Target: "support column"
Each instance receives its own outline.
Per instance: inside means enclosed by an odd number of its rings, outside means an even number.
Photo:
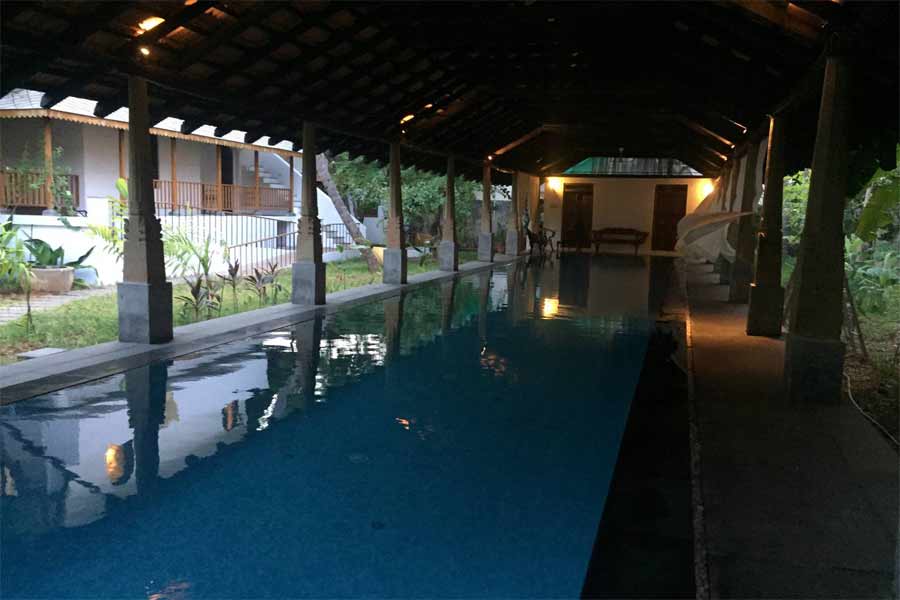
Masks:
[[[126,171],[125,152],[125,139],[126,131],[121,128],[118,132],[118,179],[125,179],[127,175]],[[120,201],[124,202],[125,198],[121,193],[119,196]]]
[[[729,301],[736,303],[747,303],[749,296],[749,288],[753,272],[752,268],[754,248],[754,215],[751,214],[740,218],[737,223],[735,260],[732,265],[729,292]],[[753,144],[748,146],[744,162],[744,176],[741,183],[740,212],[754,212],[757,195],[757,160],[759,149],[759,144]]]
[[[407,261],[405,235],[403,224],[400,154],[400,144],[395,142],[390,144],[389,186],[390,187],[389,216],[387,231],[387,246],[384,251],[383,272],[383,282],[390,284],[405,284],[407,280]]]
[[[222,145],[216,145],[216,206],[218,211],[222,212],[224,208],[222,166]]]
[[[442,239],[439,245],[438,254],[440,269],[446,271],[458,271],[458,251],[456,231],[455,206],[455,157],[449,156],[447,162],[446,200],[443,215]]]
[[[514,172],[512,176],[511,201],[510,210],[508,215],[505,245],[505,254],[508,256],[516,256],[519,252],[519,244],[521,221],[519,209],[519,195],[520,189],[518,173]]]
[[[741,160],[735,159],[732,164],[727,193],[723,207],[730,212],[734,211],[734,207],[741,168]],[[731,272],[732,263],[720,255],[717,261],[720,284],[730,284]],[[734,238],[726,231],[727,239],[731,242]]]
[[[489,162],[485,162],[483,166],[483,197],[480,218],[480,230],[478,240],[478,244],[477,257],[479,261],[486,262],[493,262],[492,221],[492,203],[491,166]]]
[[[292,155],[288,157],[289,177],[289,192],[290,204],[293,213],[295,188],[294,169],[294,156]]]
[[[784,117],[774,114],[770,118],[763,204],[763,217],[757,239],[757,246],[754,282],[750,287],[747,330],[748,335],[767,336],[777,337],[781,335],[783,316],[784,290],[781,284],[782,252],[782,236],[784,161]]]
[[[850,69],[848,57],[835,53],[832,47],[826,66],[814,151],[808,200],[795,281],[794,301],[791,307],[790,330],[786,336],[785,359],[786,389],[790,400],[823,403],[840,402],[845,348],[840,338],[843,318],[844,243],[843,216],[847,186],[847,143],[850,90]]]
[[[261,207],[260,190],[259,161],[259,151],[254,149],[254,185],[255,207],[258,211]],[[312,171],[315,175],[315,170]],[[304,129],[305,131],[305,124]]]
[[[325,304],[326,297],[325,286],[326,268],[322,256],[322,243],[320,222],[318,217],[316,177],[316,151],[315,126],[311,123],[304,121],[302,135],[302,147],[301,214],[298,223],[298,238],[296,259],[292,266],[292,304]]]
[[[52,133],[52,122],[50,118],[43,118],[44,125],[43,130],[43,148],[45,175],[44,187],[45,193],[46,211],[50,214],[55,214],[55,206],[53,190],[53,156]]]
[[[146,80],[136,76],[128,76],[129,104],[129,181],[128,218],[125,225],[124,262],[123,282],[117,285],[118,306],[119,340],[123,342],[162,343],[171,341],[173,333],[172,286],[166,279],[160,222],[155,216],[148,93]]]
[[[177,178],[176,151],[176,138],[170,138],[170,157],[171,191],[171,207],[173,210],[177,208],[178,199]]]

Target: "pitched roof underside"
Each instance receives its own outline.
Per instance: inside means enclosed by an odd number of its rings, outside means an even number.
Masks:
[[[319,148],[387,161],[389,140],[404,141],[403,163],[443,172],[447,153],[459,156],[458,171],[479,178],[481,160],[494,153],[497,166],[539,174],[553,173],[586,156],[674,157],[706,175],[715,175],[737,145],[764,126],[766,114],[793,97],[788,164],[797,167],[809,162],[821,83],[823,48],[831,28],[850,32],[856,53],[854,135],[861,139],[876,133],[897,139],[897,3],[752,1],[597,3],[561,4],[531,0],[487,3],[294,2],[3,2],[0,96],[14,88],[41,90],[48,107],[69,95],[98,101],[94,113],[105,117],[128,103],[126,74],[139,74],[152,81],[152,116],[184,119],[183,130],[212,124],[220,135],[233,129],[247,131],[247,138],[292,141],[298,150],[303,119],[320,124]],[[143,34],[136,24],[153,15],[166,21]]]

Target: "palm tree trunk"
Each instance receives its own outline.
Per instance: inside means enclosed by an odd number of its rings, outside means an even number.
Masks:
[[[335,183],[330,174],[328,157],[323,153],[316,155],[316,163],[317,179],[323,183],[326,193],[332,201],[343,223],[346,227],[355,244],[366,247],[359,251],[366,257],[370,274],[378,271],[379,267],[377,259],[371,249],[370,244],[363,236],[357,224],[351,215],[344,200],[340,194]]]

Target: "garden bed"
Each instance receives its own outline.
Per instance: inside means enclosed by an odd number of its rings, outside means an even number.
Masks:
[[[14,362],[18,353],[45,347],[78,348],[114,340],[118,337],[117,300],[115,293],[72,301],[60,307],[32,313],[36,332],[26,334],[23,319],[0,325],[0,364]],[[380,282],[382,278],[381,270],[370,274],[365,259],[355,259],[341,262],[329,263],[327,267],[326,289],[328,293]],[[230,288],[224,289],[220,310],[211,311],[209,319],[256,309],[262,306],[255,290],[240,284],[236,300]],[[173,286],[173,302],[175,326],[185,325],[196,321],[192,309],[184,310],[179,296],[191,295],[188,286],[182,282]],[[291,271],[285,268],[277,275],[277,282],[280,286],[277,296],[277,303],[289,302],[291,294]],[[410,259],[407,272],[412,275],[437,269],[439,265],[435,259],[429,258],[422,262]],[[474,259],[474,252],[462,252],[459,263]],[[266,304],[272,304],[275,300],[270,293]],[[203,310],[199,320],[205,320],[208,314]],[[0,303],[11,299],[6,296],[0,295]]]

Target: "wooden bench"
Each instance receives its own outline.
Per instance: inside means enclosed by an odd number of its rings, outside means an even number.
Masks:
[[[633,245],[635,255],[637,255],[638,249],[645,241],[649,234],[645,232],[629,228],[606,228],[592,231],[592,240],[595,250],[595,254],[599,254],[599,244],[622,244]]]

